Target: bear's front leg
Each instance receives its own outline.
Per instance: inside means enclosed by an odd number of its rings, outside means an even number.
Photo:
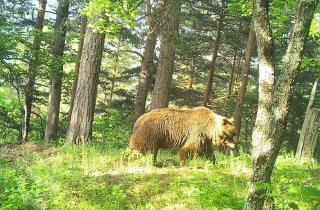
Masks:
[[[204,157],[209,160],[214,164],[216,163],[216,159],[214,153],[213,146],[211,142],[207,142],[204,146],[203,150],[199,155],[202,157]]]
[[[194,155],[194,148],[187,144],[183,146],[179,151],[179,157],[180,167],[181,167],[185,164],[185,160],[188,159],[192,159]]]

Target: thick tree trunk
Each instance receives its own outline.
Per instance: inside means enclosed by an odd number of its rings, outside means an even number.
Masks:
[[[84,37],[87,24],[87,17],[83,16],[82,22],[81,23],[79,32],[80,34],[80,38],[78,46],[77,57],[78,60],[75,67],[75,77],[74,77],[71,91],[70,106],[68,113],[68,122],[70,122],[71,115],[74,103],[74,98],[76,90],[78,79],[80,64],[81,57],[83,48],[84,41]]]
[[[221,36],[222,23],[223,23],[224,16],[225,4],[224,0],[221,1],[221,6],[219,19],[217,27],[216,37],[213,50],[213,54],[212,57],[209,71],[207,84],[206,89],[204,96],[204,101],[203,103],[205,107],[209,102],[210,94],[212,90],[212,85],[215,68],[217,57],[217,53],[219,48]]]
[[[163,7],[164,1],[160,0],[158,2],[157,8],[154,9],[154,12],[151,12],[151,4],[149,0],[147,2],[146,14],[147,21],[149,25],[145,48],[141,62],[141,69],[139,74],[139,78],[138,89],[135,102],[133,121],[134,122],[145,112],[145,108],[150,82],[152,69],[154,64],[153,61],[154,53],[157,37],[157,32],[158,30],[157,25],[159,25],[159,16],[161,16],[161,12]]]
[[[164,19],[161,35],[161,41],[160,58],[156,77],[155,86],[153,92],[152,100],[151,105],[151,109],[162,108],[167,107],[169,103],[169,92],[171,85],[174,63],[175,56],[176,42],[177,42],[176,37],[178,33],[181,2],[181,0],[172,0],[168,1],[165,1],[164,8],[164,14],[168,14]]]
[[[30,127],[30,122],[31,112],[33,100],[34,91],[34,87],[36,75],[36,70],[38,66],[38,55],[40,48],[41,41],[39,32],[43,30],[45,12],[46,8],[47,0],[39,0],[38,13],[37,15],[36,24],[34,28],[37,30],[35,34],[33,40],[32,51],[32,57],[29,62],[28,77],[27,75],[28,79],[25,88],[24,114],[24,117],[22,125],[22,141],[27,141],[28,139],[28,135]]]
[[[301,158],[309,158],[307,159],[313,158],[313,154],[315,150],[316,145],[320,127],[320,112],[319,108],[314,106],[314,101],[315,99],[318,86],[318,79],[317,79],[314,84],[311,94],[307,109],[306,114],[303,125],[299,140],[299,141],[296,153],[296,157]]]
[[[89,23],[86,29],[85,39],[84,40],[83,52],[81,57],[79,73],[78,83],[75,96],[73,109],[69,126],[67,133],[67,139],[69,143],[81,144],[82,143],[92,139],[92,126],[97,93],[97,88],[99,80],[99,75],[103,50],[104,46],[105,35],[100,33],[94,32]]]
[[[258,111],[252,138],[253,149],[252,153],[253,161],[253,174],[250,185],[245,209],[272,209],[273,207],[270,197],[268,185],[270,185],[271,177],[274,165],[283,140],[283,129],[286,121],[288,105],[292,90],[294,81],[298,72],[302,57],[303,48],[304,42],[308,34],[311,22],[318,0],[300,0],[298,9],[291,32],[291,36],[287,50],[283,60],[283,69],[275,86],[274,72],[273,47],[273,42],[268,14],[269,0],[255,0],[253,14],[257,41],[259,61],[259,92]]]
[[[64,51],[66,31],[66,22],[68,17],[69,9],[69,4],[70,4],[69,0],[59,0],[57,11],[56,22],[54,26],[54,41],[52,53],[53,55],[53,59],[51,67],[53,72],[52,73],[50,83],[50,87],[48,107],[48,111],[46,123],[45,136],[45,141],[53,140],[57,138],[58,126],[59,114],[61,95],[61,91],[63,72],[63,63],[62,59]]]
[[[249,35],[247,43],[246,52],[241,78],[240,85],[236,102],[234,118],[234,124],[238,132],[239,135],[240,131],[241,119],[241,115],[242,107],[247,87],[248,76],[250,67],[250,63],[252,52],[253,47],[255,38],[255,34],[253,28],[253,24],[250,28]]]

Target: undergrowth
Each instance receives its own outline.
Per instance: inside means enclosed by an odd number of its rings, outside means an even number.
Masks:
[[[251,171],[250,166],[250,156],[245,154],[236,157],[217,154],[218,163],[214,165],[210,162],[197,157],[187,163],[185,167],[178,167],[177,158],[175,152],[160,152],[159,157],[160,166],[156,167],[151,164],[151,154],[147,162],[139,160],[123,165],[120,160],[124,149],[107,146],[104,142],[81,146],[65,145],[52,152],[46,153],[44,151],[27,153],[14,159],[9,159],[3,155],[0,159],[0,209],[242,209],[245,203]],[[320,165],[314,162],[301,163],[290,157],[280,156],[277,162],[273,178],[273,195],[278,209],[319,209],[320,205],[319,195],[320,181]]]

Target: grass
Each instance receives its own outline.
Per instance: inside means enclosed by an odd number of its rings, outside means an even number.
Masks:
[[[250,156],[243,154],[239,157],[225,156],[217,154],[217,164],[213,165],[209,162],[197,157],[182,168],[178,167],[176,154],[169,152],[163,152],[159,154],[159,162],[163,163],[161,168],[152,166],[150,157],[150,162],[142,162],[138,160],[125,165],[121,164],[120,159],[124,149],[110,147],[105,143],[80,146],[66,145],[59,148],[46,146],[32,142],[21,145],[0,146],[0,209],[220,209],[242,209],[245,203],[251,171],[250,166]],[[320,165],[314,162],[301,163],[289,156],[280,156],[277,162],[273,178],[273,193],[278,209],[320,209]]]

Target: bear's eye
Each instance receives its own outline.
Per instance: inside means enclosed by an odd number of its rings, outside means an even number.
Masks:
[[[225,138],[232,139],[237,136],[235,131],[231,131],[228,133],[223,133],[225,134]]]
[[[225,132],[222,133],[222,138],[225,139],[226,139],[230,136]]]

